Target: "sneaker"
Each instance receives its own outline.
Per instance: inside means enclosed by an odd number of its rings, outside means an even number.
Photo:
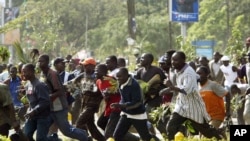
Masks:
[[[86,141],[93,141],[92,137],[90,136],[88,136],[88,140]]]
[[[227,128],[219,128],[218,131],[220,135],[222,138],[223,139],[227,140],[226,129]]]
[[[63,140],[59,138],[57,134],[58,133],[54,133],[52,134],[48,137],[49,141],[61,141]]]

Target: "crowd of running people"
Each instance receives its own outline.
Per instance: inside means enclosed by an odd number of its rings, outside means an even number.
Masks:
[[[156,129],[162,134],[167,134],[168,140],[173,140],[176,133],[181,132],[186,136],[200,134],[208,138],[226,139],[225,130],[223,124],[224,121],[229,119],[236,114],[238,124],[250,124],[250,95],[249,82],[250,72],[250,54],[243,55],[240,60],[240,64],[232,64],[230,61],[230,56],[223,55],[218,52],[214,52],[213,56],[210,60],[203,56],[198,58],[197,61],[188,62],[185,53],[181,51],[169,50],[159,58],[157,64],[154,65],[154,56],[150,53],[143,53],[139,59],[136,70],[128,70],[125,58],[119,58],[114,55],[108,56],[104,62],[99,62],[93,57],[81,59],[74,58],[70,55],[63,57],[51,58],[46,54],[39,55],[35,63],[3,64],[0,65],[0,135],[10,136],[13,141],[15,137],[9,134],[9,130],[13,128],[18,133],[23,134],[23,140],[49,141],[60,140],[58,136],[58,130],[65,136],[76,140],[85,141],[93,140],[104,141],[112,138],[116,141],[136,141],[143,140],[147,141],[154,140],[160,140],[156,135]],[[167,118],[160,120],[157,125],[150,117],[150,112],[158,107],[170,103],[174,105],[174,107]],[[189,133],[186,127],[183,125],[187,120],[196,132]],[[136,130],[137,135],[132,133],[132,125]],[[235,100],[234,109],[229,105]],[[68,115],[72,116],[70,123],[68,119]]]

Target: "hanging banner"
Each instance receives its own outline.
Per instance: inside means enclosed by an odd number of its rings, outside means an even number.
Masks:
[[[14,7],[10,8],[4,8],[4,23],[8,23],[7,22],[12,20],[18,17],[19,15],[19,8],[17,7]]]
[[[169,0],[169,7],[170,21],[177,22],[198,22],[199,12],[199,5],[198,0]]]

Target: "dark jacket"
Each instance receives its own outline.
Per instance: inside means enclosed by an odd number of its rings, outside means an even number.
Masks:
[[[129,81],[125,87],[121,88],[121,85],[119,89],[121,95],[121,99],[120,103],[126,105],[126,108],[122,108],[121,110],[126,113],[133,115],[137,114],[141,114],[145,112],[145,106],[143,105],[143,101],[142,92],[140,87],[138,83],[134,78],[130,77],[129,76]]]
[[[41,82],[37,79],[33,80],[35,81],[29,82],[27,83],[25,87],[26,89],[26,94],[29,101],[29,109],[27,110],[35,111],[35,115],[34,118],[43,118],[49,116],[50,112],[50,102],[49,93],[49,89],[46,84]]]

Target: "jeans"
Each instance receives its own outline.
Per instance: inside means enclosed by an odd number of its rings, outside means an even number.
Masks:
[[[122,115],[118,123],[114,132],[114,139],[117,141],[122,141],[122,139],[126,134],[131,126],[132,124],[136,129],[141,138],[145,141],[150,141],[151,137],[151,136],[148,130],[147,126],[147,122],[146,118],[145,120],[140,120],[127,118],[127,116],[126,115]]]
[[[76,128],[71,125],[70,124],[67,118],[68,110],[66,109],[59,111],[52,111],[50,115],[52,121],[51,124],[54,122],[58,127],[59,129],[63,134],[64,135],[71,138],[80,140],[81,141],[87,141],[88,139],[87,134],[84,130]]]
[[[30,141],[35,141],[33,138],[34,132],[37,131],[36,136],[36,141],[47,141],[48,140],[47,137],[48,132],[50,124],[49,123],[49,117],[47,117],[45,118],[29,119],[26,120],[24,129],[24,133],[27,137],[29,140]]]

